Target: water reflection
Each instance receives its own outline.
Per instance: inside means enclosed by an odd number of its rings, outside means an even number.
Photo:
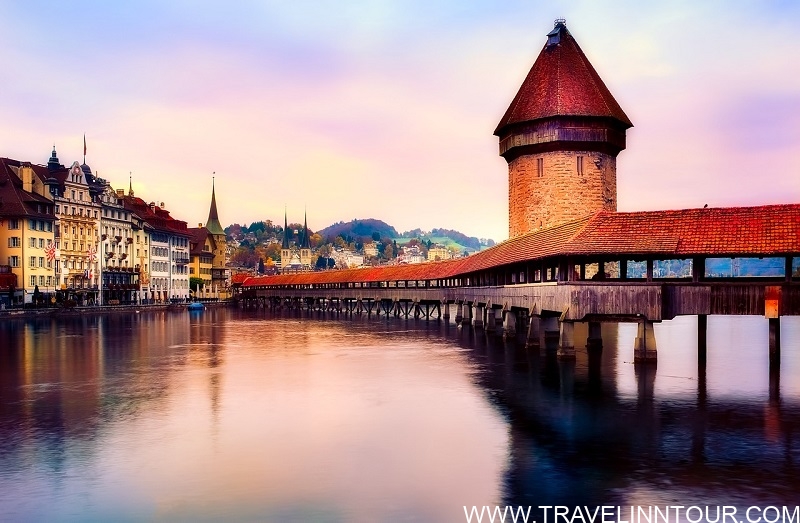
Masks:
[[[792,504],[800,487],[796,467],[798,446],[793,437],[800,416],[800,386],[792,373],[800,363],[800,322],[783,319],[782,374],[771,373],[767,363],[766,322],[763,318],[709,318],[708,363],[697,365],[696,318],[681,318],[657,326],[659,365],[641,367],[631,364],[635,325],[603,325],[604,350],[588,353],[580,344],[587,336],[585,325],[576,327],[577,360],[568,363],[524,349],[520,341],[441,322],[323,314],[210,309],[199,315],[166,312],[92,318],[41,319],[0,322],[0,520],[176,520],[349,521],[461,521],[464,505],[689,504]]]

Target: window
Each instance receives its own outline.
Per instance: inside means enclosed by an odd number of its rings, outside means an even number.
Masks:
[[[44,238],[40,238],[38,247],[41,249],[43,249],[45,246],[45,242]]]
[[[538,177],[543,177],[543,158],[537,158],[537,173]]]
[[[32,256],[31,256],[29,260],[29,265],[31,268],[35,268],[36,264],[36,257]]]
[[[8,260],[8,264],[12,267],[19,267],[20,265],[19,256],[9,256]]]
[[[56,205],[56,214],[60,214],[60,205]]]
[[[40,275],[39,278],[39,284],[40,286],[44,286],[45,282],[45,277],[42,275]]]
[[[53,223],[51,222],[47,222],[46,224],[46,228],[47,232],[53,232]]]
[[[36,238],[32,237],[30,238],[29,239],[29,246],[33,248],[37,247],[36,246]]]
[[[29,229],[32,230],[36,230],[36,220],[29,220]]]
[[[71,193],[71,199],[74,200],[75,200],[76,196],[76,191],[72,190]],[[74,207],[73,209],[73,215],[74,213]]]
[[[38,267],[43,268],[45,267],[45,258],[43,257],[39,257],[38,260]]]
[[[31,286],[35,286],[36,284],[36,277],[35,275],[31,275],[30,278],[30,284]]]
[[[577,159],[577,174],[582,176],[584,173],[584,156],[578,154]]]
[[[21,241],[20,237],[10,237],[8,240],[8,246],[11,247],[21,247]]]
[[[52,276],[47,276],[46,285],[49,286],[47,287],[52,286]]]
[[[20,229],[20,224],[19,220],[15,219],[9,220],[7,229],[11,230]]]

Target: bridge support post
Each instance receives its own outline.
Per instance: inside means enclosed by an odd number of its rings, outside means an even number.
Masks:
[[[541,320],[539,316],[535,314],[531,314],[528,329],[526,343],[526,348],[539,350],[542,348],[540,324]]]
[[[449,322],[450,316],[450,307],[448,302],[446,301],[442,301],[441,304],[441,317],[445,322]]]
[[[516,317],[515,313],[511,310],[504,311],[503,336],[504,339],[514,339],[516,336]]]
[[[588,335],[586,345],[588,351],[601,351],[603,347],[603,343],[601,331],[601,322],[596,322],[590,321],[588,324]]]
[[[641,320],[638,324],[637,336],[634,345],[634,363],[656,363],[657,359],[656,341],[654,331],[654,322],[645,320]]]
[[[574,335],[574,323],[570,321],[562,321],[560,323],[559,342],[557,352],[557,357],[562,360],[575,360]]]
[[[461,326],[470,326],[472,322],[472,307],[469,303],[465,302],[464,303],[462,308],[464,316],[461,322]]]
[[[490,305],[486,308],[486,312],[485,314],[486,318],[485,323],[485,330],[488,332],[494,332],[497,330],[496,319],[496,310]]]
[[[770,366],[780,366],[780,318],[768,318],[769,326],[769,356]]]
[[[485,311],[485,307],[475,302],[474,307],[474,311],[473,326],[477,329],[482,329],[484,325],[484,319],[483,321]]]
[[[456,310],[455,321],[456,325],[462,324],[461,323],[463,319],[463,305],[465,305],[461,302],[456,302]]]
[[[542,348],[547,352],[553,352],[557,351],[560,337],[558,317],[546,316],[541,318],[541,327],[543,335],[543,339],[544,343]]]
[[[707,362],[707,315],[698,315],[697,337],[698,335],[698,365],[704,367]]]

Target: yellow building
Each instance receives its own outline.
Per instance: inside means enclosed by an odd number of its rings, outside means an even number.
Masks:
[[[440,261],[447,260],[452,258],[452,252],[448,249],[439,245],[435,245],[428,249],[427,258],[428,261]]]
[[[44,175],[47,168],[0,157],[0,262],[7,281],[9,274],[14,274],[16,282],[0,298],[4,305],[14,305],[33,302],[37,289],[43,299],[54,291],[54,271],[52,259],[48,254],[54,245],[54,209]]]
[[[198,228],[190,228],[189,233],[191,234],[190,243],[190,259],[189,274],[190,278],[202,278],[203,282],[203,290],[209,293],[212,289],[212,271],[214,259],[214,251],[216,246],[213,237],[210,233],[207,228],[199,224]]]
[[[49,172],[59,182],[54,194],[55,211],[58,222],[55,237],[56,244],[60,252],[56,265],[57,273],[57,282],[62,290],[67,290],[79,299],[83,296],[97,297],[100,274],[100,256],[102,256],[100,241],[100,224],[102,208],[99,195],[103,187],[94,185],[94,178],[88,165],[81,165],[76,161],[66,170],[56,170]]]

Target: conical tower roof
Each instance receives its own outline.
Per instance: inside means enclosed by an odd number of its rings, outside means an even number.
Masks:
[[[301,248],[304,249],[310,249],[310,241],[308,229],[307,224],[307,213],[304,213],[304,224],[302,233]]]
[[[213,235],[226,235],[219,221],[215,197],[215,191],[213,177],[212,179],[212,195],[210,209],[208,219],[206,225],[206,229]]]
[[[555,27],[548,35],[548,39],[518,92],[495,130],[494,134],[499,136],[507,126],[558,116],[601,117],[615,119],[626,128],[634,126],[603,82],[566,27],[565,20],[556,20]]]
[[[288,222],[286,208],[285,210],[285,217],[284,232],[282,244],[282,249],[288,249],[290,248],[289,237]]]

